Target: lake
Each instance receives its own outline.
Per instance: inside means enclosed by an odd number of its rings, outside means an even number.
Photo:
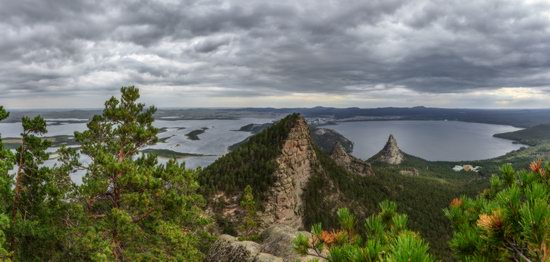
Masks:
[[[493,137],[494,134],[518,130],[518,128],[509,126],[449,121],[365,121],[361,122],[344,122],[326,127],[337,131],[354,142],[354,155],[365,160],[377,153],[384,145],[390,133],[396,137],[399,147],[405,152],[429,160],[441,160],[448,161],[488,159],[502,155],[513,150],[519,149],[522,145],[514,144],[511,141]],[[272,122],[273,118],[241,118],[236,120],[156,120],[154,125],[159,128],[166,128],[159,134],[159,138],[167,138],[166,141],[149,147],[155,149],[168,149],[176,152],[200,154],[205,156],[194,156],[184,158],[188,167],[194,168],[208,165],[227,152],[229,146],[241,141],[250,136],[249,132],[236,131],[242,126],[252,123],[258,124]],[[48,126],[48,136],[59,135],[72,135],[74,131],[82,131],[86,129],[86,123],[68,123]],[[4,138],[11,137],[17,137],[21,131],[21,123],[0,123],[0,133]],[[184,134],[203,128],[207,128],[204,133],[199,135],[199,140],[191,140]],[[164,157],[161,162],[168,161]]]
[[[390,134],[394,135],[401,150],[409,154],[433,161],[458,161],[479,160],[493,158],[524,146],[519,144],[514,144],[512,141],[493,137],[494,134],[519,130],[520,128],[510,126],[453,121],[363,121],[361,122],[344,122],[325,127],[335,130],[354,142],[353,155],[365,160],[373,156],[383,148]]]
[[[228,147],[245,139],[252,134],[248,132],[236,131],[243,126],[252,123],[264,123],[271,122],[275,119],[269,118],[242,118],[228,120],[219,119],[207,120],[155,120],[154,126],[158,128],[165,128],[157,135],[161,139],[166,138],[166,142],[160,142],[155,145],[147,147],[153,149],[166,149],[181,153],[201,154],[205,156],[192,156],[183,158],[189,168],[205,167],[214,161],[220,156],[228,152]],[[47,128],[48,130],[47,136],[67,135],[72,136],[75,131],[81,132],[87,129],[86,123],[66,123],[54,125],[48,124],[59,121],[59,119],[49,119]],[[19,137],[22,130],[21,122],[14,123],[0,123],[0,133],[2,138]],[[198,135],[199,139],[195,140],[189,139],[186,134],[197,129],[207,128],[204,133]],[[160,161],[164,162],[168,160],[161,157]],[[54,148],[49,151],[55,151]]]

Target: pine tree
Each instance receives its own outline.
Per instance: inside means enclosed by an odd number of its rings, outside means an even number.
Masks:
[[[91,158],[80,192],[85,212],[87,231],[79,232],[86,241],[80,245],[88,249],[95,259],[122,261],[176,260],[185,261],[193,261],[201,259],[202,255],[199,249],[204,232],[204,227],[209,221],[202,212],[204,201],[198,192],[197,171],[186,169],[184,165],[171,160],[165,165],[158,165],[156,156],[139,153],[144,147],[156,143],[158,129],[153,126],[153,115],[156,109],[137,102],[139,95],[138,89],[133,87],[122,87],[120,99],[113,97],[107,101],[102,114],[94,116],[88,125],[88,130],[81,133],[75,133],[76,140],[81,144],[81,152]]]
[[[294,249],[300,254],[323,258],[334,262],[357,261],[435,261],[428,253],[428,244],[418,236],[418,234],[407,229],[407,215],[397,213],[397,205],[393,202],[385,201],[380,203],[381,212],[366,219],[364,223],[366,234],[362,235],[356,232],[356,217],[346,208],[339,209],[337,213],[340,229],[329,231],[323,230],[321,224],[313,224],[310,238],[303,234],[299,234],[294,241]]]
[[[243,208],[245,212],[245,215],[242,222],[241,229],[244,239],[256,239],[257,219],[256,202],[255,202],[253,193],[252,188],[249,184],[245,188],[240,204],[241,208]]]
[[[454,233],[450,245],[457,259],[467,261],[550,261],[550,166],[539,161],[530,164],[530,171],[517,171],[509,164],[502,166],[500,176],[491,177],[491,187],[475,198],[463,197],[454,199],[445,211],[446,216],[451,220]]]
[[[14,160],[14,156],[10,150],[4,147],[1,136],[0,137],[0,261],[8,261],[11,254],[7,245],[7,239],[6,230],[8,230],[10,225],[9,216],[8,214],[11,201],[13,200],[12,189],[13,181],[11,176],[9,175],[9,171],[13,168]],[[10,114],[0,105],[0,121],[6,119]]]
[[[9,232],[11,241],[11,247],[14,252],[14,259],[19,261],[40,260],[57,260],[64,256],[63,246],[65,241],[66,225],[63,219],[70,211],[71,203],[66,200],[66,195],[74,187],[67,172],[57,172],[63,169],[50,168],[43,165],[45,161],[49,159],[49,155],[46,151],[51,143],[47,140],[40,137],[47,132],[46,123],[42,117],[37,116],[33,118],[22,117],[23,130],[21,143],[16,152],[17,171],[15,175],[15,183],[11,208],[11,227]]]

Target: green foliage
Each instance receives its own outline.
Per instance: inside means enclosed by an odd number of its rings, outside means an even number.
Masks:
[[[32,118],[22,117],[23,130],[21,142],[15,157],[18,168],[15,176],[15,184],[13,189],[3,189],[2,196],[12,195],[12,199],[5,203],[10,203],[11,215],[11,221],[7,236],[10,241],[13,259],[19,261],[52,260],[59,260],[67,255],[63,252],[63,247],[67,244],[66,240],[67,226],[64,219],[68,217],[74,205],[66,201],[66,196],[73,188],[68,173],[64,171],[66,166],[62,165],[51,168],[43,166],[44,161],[48,159],[49,155],[46,151],[50,145],[49,141],[40,137],[47,132],[45,120],[39,116]],[[2,227],[6,228],[6,220],[2,219]]]
[[[454,197],[464,194],[474,196],[488,186],[488,180],[476,174],[455,173],[451,169],[453,163],[430,162],[410,157],[399,167],[382,164],[372,164],[376,175],[365,177],[350,174],[335,164],[327,155],[317,151],[321,167],[317,168],[314,175],[310,179],[302,195],[304,206],[304,223],[307,228],[320,221],[327,229],[339,227],[338,217],[335,215],[338,208],[347,207],[361,221],[379,211],[379,204],[385,200],[390,200],[398,203],[398,211],[407,214],[410,228],[421,233],[424,238],[430,243],[432,253],[443,260],[448,260],[451,256],[451,251],[447,244],[451,237],[452,229],[442,211]],[[410,168],[421,170],[421,176],[415,176],[399,175],[399,168]],[[365,229],[361,225],[357,225],[355,229],[363,234]]]
[[[366,219],[364,224],[365,230],[363,235],[356,234],[353,230],[355,226],[355,218],[348,209],[344,208],[338,210],[337,214],[340,226],[340,228],[329,232],[322,230],[321,224],[315,224],[311,229],[311,239],[302,234],[298,235],[293,242],[295,251],[302,255],[309,255],[327,259],[329,261],[435,261],[428,253],[429,246],[415,233],[407,229],[407,216],[396,212],[397,208],[397,204],[387,201],[380,203],[381,212]]]
[[[466,260],[502,261],[506,260],[523,261],[550,261],[550,170],[548,164],[544,165],[539,161],[531,163],[529,171],[515,171],[510,164],[502,166],[500,176],[496,176],[491,179],[491,188],[474,198],[465,197],[454,199],[445,211],[446,216],[451,220],[454,232],[450,245],[454,252],[457,259]]]
[[[9,204],[12,200],[12,190],[11,190],[13,182],[12,178],[9,174],[9,171],[13,168],[14,160],[14,156],[12,152],[4,147],[1,136],[0,137],[0,260],[7,260],[12,255],[7,246],[6,230],[10,227],[10,223],[8,215],[10,205]],[[0,121],[6,119],[10,114],[0,105]]]
[[[257,216],[256,205],[251,185],[246,185],[240,204],[241,208],[246,212],[242,221],[241,230],[244,239],[253,239],[257,238],[257,231],[256,233],[257,225]]]
[[[79,189],[79,198],[82,204],[83,213],[80,226],[74,232],[81,251],[81,256],[101,260],[132,261],[168,260],[193,261],[202,259],[202,236],[206,236],[205,227],[210,221],[203,213],[204,200],[197,192],[199,185],[196,181],[198,171],[186,169],[184,165],[171,160],[165,165],[158,164],[156,155],[138,153],[146,146],[156,143],[158,129],[153,126],[153,115],[156,109],[137,102],[139,98],[139,90],[133,87],[122,87],[120,100],[113,97],[107,101],[102,114],[94,116],[88,124],[88,130],[75,133],[75,138],[81,145],[81,152],[91,158],[91,162],[86,168],[83,184]]]
[[[550,124],[543,124],[527,128],[516,131],[504,133],[496,134],[493,136],[497,137],[517,141],[521,143],[534,146],[542,143],[550,141]]]
[[[292,114],[277,122],[272,126],[249,138],[247,142],[241,145],[231,152],[223,156],[203,170],[199,178],[204,191],[208,194],[219,191],[223,191],[230,194],[241,194],[247,185],[251,186],[255,195],[256,199],[263,201],[266,196],[265,194],[275,181],[273,174],[277,166],[275,160],[281,151],[282,143],[286,138],[290,130],[299,116],[298,114]]]

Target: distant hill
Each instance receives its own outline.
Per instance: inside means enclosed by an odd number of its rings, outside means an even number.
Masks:
[[[359,108],[355,107],[345,108],[322,107],[304,108],[268,108],[160,108],[155,115],[157,119],[169,121],[173,120],[200,119],[204,120],[211,119],[235,119],[245,117],[261,117],[276,118],[293,113],[298,113],[307,118],[327,118],[342,121],[371,120],[451,120],[482,123],[510,125],[520,127],[531,127],[542,124],[550,123],[550,109],[465,109],[418,107],[395,107],[373,108]],[[93,115],[101,112],[97,110],[77,109],[73,110],[11,110],[10,116],[5,122],[18,122],[23,115],[33,116],[39,114],[46,118],[65,118],[88,119]]]
[[[502,138],[516,141],[520,143],[534,146],[535,145],[550,141],[550,124],[544,124],[512,132],[502,133],[494,135],[494,137]]]

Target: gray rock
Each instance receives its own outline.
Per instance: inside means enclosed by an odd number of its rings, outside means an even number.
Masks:
[[[340,143],[336,143],[335,147],[330,156],[334,160],[336,164],[345,169],[350,173],[355,174],[361,176],[370,176],[375,175],[373,171],[370,164],[363,161],[347,153],[346,151]]]
[[[390,134],[390,135],[386,144],[382,150],[376,155],[373,158],[377,161],[379,161],[394,165],[398,165],[398,164],[402,163],[405,157],[404,153],[400,150],[397,144],[396,140],[393,135]]]
[[[221,235],[210,249],[205,259],[206,262],[283,262],[282,258],[274,256],[270,254],[262,252],[262,246],[257,243],[249,241],[240,241],[235,237],[227,235]]]

